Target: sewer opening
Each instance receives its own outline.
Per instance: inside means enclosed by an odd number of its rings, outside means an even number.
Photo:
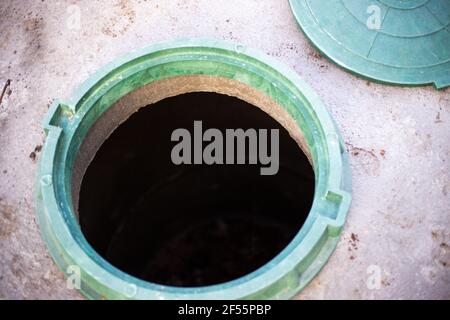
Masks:
[[[314,194],[314,172],[307,158],[297,143],[279,123],[260,109],[238,98],[211,92],[183,93],[140,109],[119,126],[104,142],[87,168],[81,184],[78,211],[82,231],[90,245],[106,260],[122,271],[149,282],[180,287],[199,287],[227,282],[251,273],[271,260],[285,248],[301,228],[310,210]],[[172,131],[185,127],[194,136],[193,123],[202,120],[203,129],[216,128],[223,132],[227,129],[279,129],[279,169],[276,175],[260,175],[261,165],[247,164],[221,165],[205,165],[173,164],[170,153],[177,142],[171,141]]]

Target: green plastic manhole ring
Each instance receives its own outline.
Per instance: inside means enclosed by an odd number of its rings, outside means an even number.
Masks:
[[[74,270],[79,270],[81,277],[80,291],[88,298],[97,299],[279,299],[290,298],[308,284],[324,265],[337,244],[351,202],[350,187],[351,180],[347,156],[343,142],[329,113],[315,94],[293,71],[264,54],[253,51],[244,46],[203,39],[193,39],[168,42],[130,53],[116,60],[89,78],[73,95],[67,102],[54,102],[44,122],[44,126],[47,136],[41,157],[37,183],[37,212],[42,235],[55,262],[67,276],[74,277]],[[111,265],[95,252],[85,239],[80,229],[73,206],[72,191],[72,178],[76,156],[88,131],[104,112],[122,97],[146,85],[173,78],[198,75],[213,77],[249,86],[275,102],[288,113],[303,134],[315,172],[315,193],[311,210],[303,226],[291,243],[266,265],[245,276],[223,284],[193,288],[180,288],[150,283],[128,275]]]
[[[438,89],[450,86],[450,1],[446,0],[329,0],[325,1],[307,0],[289,0],[292,11],[301,29],[314,46],[325,56],[338,65],[357,75],[367,79],[382,83],[407,86],[415,86],[432,84]]]

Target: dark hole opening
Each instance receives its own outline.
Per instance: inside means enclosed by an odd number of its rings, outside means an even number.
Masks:
[[[263,111],[240,99],[215,93],[189,93],[165,99],[148,107],[142,108],[116,129],[100,148],[84,176],[80,193],[79,212],[81,228],[87,240],[98,253],[113,265],[125,272],[141,279],[160,284],[186,287],[211,285],[233,280],[254,271],[271,260],[286,247],[303,225],[311,207],[314,190],[314,172],[303,152],[282,126]],[[196,119],[203,121],[203,129],[216,128],[225,133],[225,129],[279,129],[279,170],[277,174],[269,176],[260,175],[261,165],[174,165],[171,160],[171,149],[178,143],[170,141],[172,132],[178,128],[186,128],[193,134],[193,123]]]

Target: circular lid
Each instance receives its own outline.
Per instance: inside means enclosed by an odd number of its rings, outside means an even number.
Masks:
[[[294,71],[268,56],[238,44],[206,39],[186,39],[166,42],[131,52],[99,70],[77,89],[69,100],[64,102],[54,101],[44,121],[47,137],[43,148],[38,175],[36,205],[39,224],[49,251],[57,264],[66,274],[72,288],[78,288],[86,297],[98,299],[278,299],[290,298],[307,285],[322,268],[337,245],[351,203],[351,175],[345,145],[329,113],[318,97]],[[279,112],[280,123],[300,130],[296,139],[304,149],[315,170],[314,198],[307,219],[293,240],[273,259],[258,269],[240,278],[219,284],[196,287],[175,287],[144,281],[118,269],[105,260],[90,246],[82,232],[75,208],[77,188],[84,171],[77,163],[92,158],[84,147],[85,142],[95,152],[95,143],[86,138],[93,134],[98,138],[108,136],[110,132],[99,121],[115,128],[115,121],[124,120],[111,110],[120,110],[120,114],[128,116],[149,102],[184,93],[218,90],[217,83],[224,94],[245,98],[248,93],[259,104],[280,106],[272,112],[273,116]],[[128,97],[132,103],[124,103],[123,97]],[[102,116],[111,114],[116,120]]]
[[[360,76],[380,82],[402,85],[417,85],[434,84],[436,88],[443,88],[450,85],[450,0],[329,0],[325,1],[309,0],[290,0],[292,10],[302,30],[315,46],[334,62],[339,65]]]

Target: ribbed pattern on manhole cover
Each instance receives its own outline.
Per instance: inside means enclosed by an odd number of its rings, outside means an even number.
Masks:
[[[302,30],[315,46],[334,62],[350,71],[366,78],[381,82],[402,85],[418,85],[433,84],[439,89],[450,85],[450,0],[413,0],[409,1],[397,0],[331,0],[325,1],[303,0],[290,0],[291,7]]]

